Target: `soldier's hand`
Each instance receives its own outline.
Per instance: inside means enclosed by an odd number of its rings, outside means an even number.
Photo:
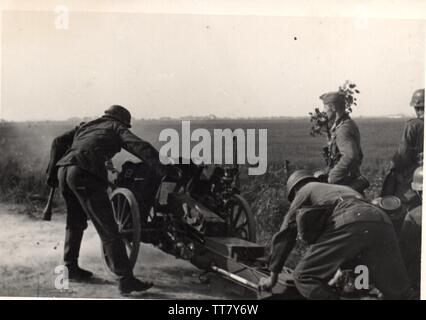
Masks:
[[[277,275],[272,273],[270,277],[262,278],[260,279],[259,284],[259,290],[267,291],[271,291],[272,289],[276,284],[278,279]]]

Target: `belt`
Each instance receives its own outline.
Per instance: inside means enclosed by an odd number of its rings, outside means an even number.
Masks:
[[[343,210],[343,212],[335,216],[332,216],[331,220],[334,222],[334,226],[337,227],[352,223],[361,222],[379,222],[392,225],[392,223],[390,219],[384,211],[370,203],[359,197],[354,196],[352,197],[346,197],[338,200],[335,210]],[[352,200],[359,200],[369,206],[371,210],[365,208],[358,208],[361,210],[357,210],[353,207],[345,209],[341,207],[342,204]]]

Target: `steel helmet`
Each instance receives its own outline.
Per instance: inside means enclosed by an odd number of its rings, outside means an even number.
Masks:
[[[410,104],[411,107],[424,107],[425,93],[425,89],[418,89],[420,90],[416,90],[413,94]]]
[[[287,188],[288,200],[291,201],[294,199],[295,195],[295,187],[301,183],[301,182],[316,181],[317,181],[317,177],[316,179],[309,170],[303,170],[305,169],[301,170],[297,170],[293,172],[290,176],[287,181]]]
[[[131,115],[129,111],[127,109],[122,106],[118,105],[112,105],[112,106],[108,108],[105,112],[105,116],[106,115],[119,121],[125,125],[129,128],[131,127]]]
[[[411,184],[412,189],[416,191],[422,191],[423,181],[423,166],[419,167],[414,171],[413,178],[413,180]]]

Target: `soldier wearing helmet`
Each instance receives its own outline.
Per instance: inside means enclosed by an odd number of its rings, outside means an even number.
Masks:
[[[422,164],[423,158],[424,115],[424,89],[420,89],[415,91],[410,102],[410,106],[414,108],[417,117],[408,121],[404,127],[402,137],[398,148],[393,157],[389,171],[384,181],[381,194],[384,195],[394,195],[400,198],[407,211],[419,204],[415,192],[411,189],[411,185],[413,174],[417,167]]]
[[[317,238],[310,245],[293,272],[295,286],[306,299],[338,299],[340,294],[327,284],[343,264],[350,262],[362,255],[362,264],[368,267],[370,276],[376,286],[386,298],[393,299],[412,298],[412,292],[399,249],[396,235],[389,217],[379,208],[363,200],[361,194],[347,186],[337,185],[317,182],[307,170],[297,170],[289,177],[287,185],[288,199],[292,202],[284,221],[282,228],[273,238],[270,265],[271,275],[267,278],[262,278],[259,285],[262,290],[270,290],[275,284],[287,258],[295,244],[297,235],[301,235],[300,215],[307,212],[306,206],[313,207],[325,206],[330,209],[323,211],[326,215],[322,229]]]
[[[125,294],[135,291],[142,291],[148,289],[153,283],[140,281],[133,276],[132,269],[126,253],[126,249],[114,220],[112,208],[107,193],[108,181],[105,163],[122,149],[124,149],[141,159],[162,176],[165,172],[165,168],[160,164],[158,151],[147,142],[140,139],[129,130],[131,126],[131,115],[127,109],[118,105],[113,105],[105,111],[103,116],[90,122],[84,123],[54,139],[51,149],[50,163],[48,169],[48,184],[53,187],[59,185],[67,206],[66,231],[64,249],[64,262],[68,270],[69,279],[76,280],[84,280],[91,277],[92,273],[79,267],[78,262],[80,247],[84,231],[87,227],[87,216],[91,219],[98,233],[115,272],[119,278],[119,288],[121,293]]]
[[[363,157],[360,140],[360,133],[356,124],[346,111],[345,95],[340,92],[331,92],[321,95],[320,98],[324,104],[324,109],[329,119],[334,122],[330,130],[331,138],[328,144],[327,153],[328,157],[327,161],[328,165],[327,171],[328,175],[328,182],[333,184],[346,185],[350,186],[359,184],[356,180],[366,180],[361,176],[360,169]],[[356,187],[355,190],[362,192],[367,186],[365,181],[358,190]]]
[[[421,267],[421,235],[422,205],[419,206],[409,211],[405,217],[401,231],[400,238],[400,243],[401,251],[411,282],[413,288],[418,292],[420,291]],[[423,167],[418,167],[414,173],[411,185],[412,190],[417,194],[420,202],[422,202],[423,176]]]

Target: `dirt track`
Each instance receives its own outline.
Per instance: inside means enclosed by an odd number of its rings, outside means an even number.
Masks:
[[[64,231],[64,215],[55,214],[51,222],[46,222],[27,214],[24,207],[12,205],[0,205],[0,296],[40,297],[87,298],[123,298],[118,291],[116,282],[107,275],[101,263],[99,239],[91,223],[85,233],[81,250],[80,265],[94,272],[96,277],[89,283],[77,283],[71,282],[68,290],[61,291],[55,288],[54,283],[56,275],[53,269],[62,263],[62,259]],[[210,284],[200,283],[199,276],[203,273],[188,262],[176,259],[149,245],[142,245],[137,264],[134,270],[136,276],[143,279],[154,281],[154,287],[147,292],[134,296],[135,298],[158,299],[210,299],[243,298],[247,297],[238,289],[214,275],[210,276]]]

